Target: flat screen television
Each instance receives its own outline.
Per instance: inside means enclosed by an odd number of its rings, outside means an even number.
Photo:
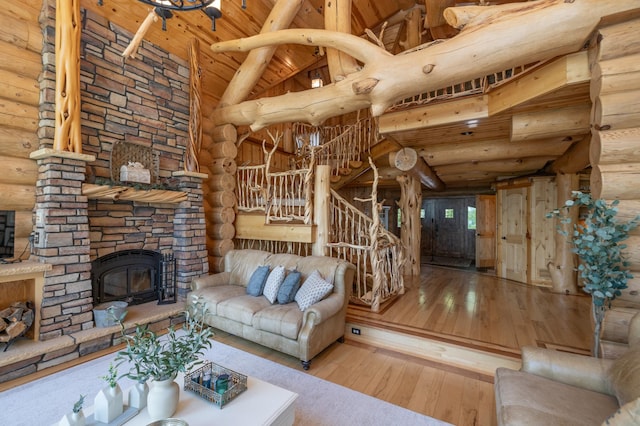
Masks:
[[[13,211],[0,210],[0,258],[10,258],[14,256],[14,244],[15,222],[15,212]]]

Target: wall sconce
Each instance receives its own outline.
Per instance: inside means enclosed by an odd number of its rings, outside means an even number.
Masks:
[[[311,88],[318,88],[323,87],[324,83],[322,78],[318,71],[316,70],[314,77],[311,80]]]

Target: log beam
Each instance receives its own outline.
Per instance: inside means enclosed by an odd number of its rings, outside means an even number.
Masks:
[[[421,49],[394,56],[369,42],[352,35],[321,30],[285,30],[212,45],[213,52],[246,51],[261,47],[292,43],[337,48],[364,63],[362,71],[351,74],[341,81],[317,89],[249,101],[233,106],[217,109],[213,118],[216,123],[231,123],[237,125],[249,125],[255,131],[271,124],[294,121],[302,121],[317,125],[330,117],[371,107],[373,116],[379,116],[394,102],[414,95],[504,70],[516,64],[524,64],[578,52],[598,25],[602,16],[637,9],[637,0],[621,0],[614,2],[603,2],[599,0],[585,0],[569,2],[562,0],[539,0],[541,1],[483,7],[482,16],[469,18],[457,37]],[[356,94],[353,88],[360,82],[372,79],[379,81],[369,93]],[[453,18],[466,14],[467,7],[447,8],[447,18],[450,23],[460,21]],[[587,64],[587,77],[571,75],[567,84],[578,79],[588,81],[589,77]],[[397,69],[404,70],[401,76],[397,73]],[[513,31],[514,27],[525,30]],[[497,110],[504,105],[496,104]],[[526,25],[535,21],[537,25]]]
[[[577,173],[588,167],[590,163],[589,154],[590,144],[592,139],[591,135],[587,135],[574,144],[551,164],[550,171],[554,173],[570,174]]]
[[[557,109],[550,109],[539,111],[514,114],[512,117],[511,140],[514,141],[531,140],[585,134],[589,133],[590,129],[590,118],[591,106],[587,104],[565,108]]]
[[[390,153],[389,156],[389,163],[402,171],[412,175],[417,178],[420,183],[429,189],[439,191],[445,190],[445,185],[438,176],[418,154],[413,148],[404,148],[399,151]]]
[[[269,46],[252,50],[244,61],[237,70],[228,85],[219,102],[218,107],[237,104],[246,98],[261,76],[271,60],[276,49],[276,46]],[[264,34],[289,27],[304,2],[303,0],[278,0],[272,9],[264,23],[260,33]]]

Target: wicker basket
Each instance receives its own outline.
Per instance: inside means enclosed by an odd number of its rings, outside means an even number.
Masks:
[[[150,171],[150,183],[154,184],[158,182],[159,166],[159,159],[151,147],[125,142],[116,142],[113,146],[110,159],[110,166],[111,180],[115,182],[120,181],[120,170],[122,165],[126,165],[130,162],[140,162],[144,167]]]
[[[247,389],[247,376],[243,375],[211,362],[207,362],[201,367],[185,375],[184,380],[184,390],[189,390],[199,395],[199,396],[221,408],[232,400],[238,395]],[[215,383],[219,375],[226,374],[229,376],[228,386],[225,392],[219,393],[210,388],[203,385],[202,380],[208,372],[211,377],[211,383]]]

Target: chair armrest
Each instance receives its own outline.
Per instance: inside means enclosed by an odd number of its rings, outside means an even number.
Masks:
[[[229,284],[230,278],[230,273],[226,271],[220,273],[204,276],[193,279],[190,285],[192,291],[208,287],[210,287]]]
[[[341,311],[344,305],[344,299],[341,294],[333,293],[332,295],[314,304],[305,310],[303,317],[303,324],[310,322],[314,324],[319,324],[330,318]]]
[[[548,378],[555,381],[590,390],[614,396],[608,377],[607,372],[613,363],[612,359],[602,359],[581,355],[534,347],[522,347],[522,364],[521,371]]]

